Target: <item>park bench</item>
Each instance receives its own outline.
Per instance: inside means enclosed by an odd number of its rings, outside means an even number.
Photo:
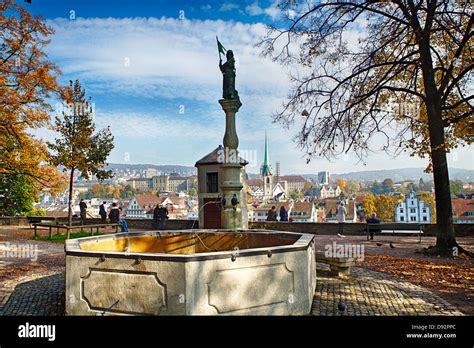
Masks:
[[[67,221],[67,218],[61,217],[41,216],[30,216],[28,217],[27,217],[30,227],[34,224],[37,223],[46,223],[50,222],[55,225],[60,224],[58,223]]]
[[[65,229],[66,231],[67,239],[69,239],[71,230],[79,229],[82,231],[90,228],[91,234],[92,236],[95,228],[97,235],[99,232],[99,228],[114,227],[116,234],[120,225],[116,223],[106,224],[99,224],[79,225],[81,224],[75,225],[70,226],[65,224],[52,224],[34,223],[34,237],[37,238],[37,227],[45,227],[49,228],[49,240],[52,236],[52,230],[56,228],[56,234],[59,234],[59,229]]]
[[[387,223],[382,223],[378,224],[374,223],[368,223],[367,222],[365,232],[366,230],[367,240],[369,240],[370,232],[371,231],[382,234],[399,235],[416,234],[419,238],[419,243],[421,243],[421,236],[423,233],[423,224],[414,224],[408,223],[404,224],[400,223],[393,224]]]
[[[316,262],[327,264],[330,266],[330,274],[337,276],[345,275],[349,275],[352,267],[355,266],[355,259],[352,257],[327,257],[324,253],[320,252],[316,252]]]

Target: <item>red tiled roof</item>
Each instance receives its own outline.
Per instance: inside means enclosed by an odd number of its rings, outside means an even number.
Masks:
[[[151,194],[137,194],[135,197],[140,207],[151,207],[161,203],[164,200],[163,197],[159,197],[155,195]]]
[[[261,179],[257,178],[255,179],[248,179],[246,180],[246,184],[249,186],[254,186],[259,187],[263,186],[263,181]]]
[[[474,216],[470,216],[469,217],[468,212],[474,212],[474,199],[467,199],[457,198],[452,200],[453,214],[453,218],[472,219],[474,222]]]

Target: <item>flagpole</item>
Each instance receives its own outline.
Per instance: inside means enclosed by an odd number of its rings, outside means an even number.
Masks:
[[[216,36],[216,41],[218,49],[219,57],[220,61],[221,59],[221,53],[219,47],[219,42],[217,34]]]

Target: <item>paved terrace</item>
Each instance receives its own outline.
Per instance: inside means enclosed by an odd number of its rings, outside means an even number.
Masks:
[[[365,245],[365,259],[358,263],[351,276],[344,278],[336,278],[329,275],[324,265],[318,263],[317,287],[315,293],[312,311],[312,315],[453,315],[474,314],[471,302],[473,294],[473,262],[462,258],[444,259],[433,258],[413,253],[416,248],[431,245],[434,241],[434,237],[424,237],[421,244],[417,243],[417,237],[403,237],[385,236],[373,242],[366,241],[365,236],[348,236],[344,237],[316,235],[317,246],[320,251],[333,242]],[[37,246],[39,254],[37,262],[16,258],[0,259],[0,315],[64,315],[64,244],[30,240],[32,232],[29,228],[2,226],[0,230],[0,248],[6,249],[6,242],[18,245],[23,244]],[[471,249],[474,245],[474,237],[462,237],[457,240]],[[342,299],[348,307],[342,313],[337,309],[337,305]],[[420,278],[420,271],[426,276]],[[389,246],[390,241],[395,248]]]

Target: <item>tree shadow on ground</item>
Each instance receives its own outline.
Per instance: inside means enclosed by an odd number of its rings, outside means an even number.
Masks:
[[[16,286],[6,302],[0,309],[0,316],[53,316],[64,315],[64,272],[39,278],[21,283]]]

